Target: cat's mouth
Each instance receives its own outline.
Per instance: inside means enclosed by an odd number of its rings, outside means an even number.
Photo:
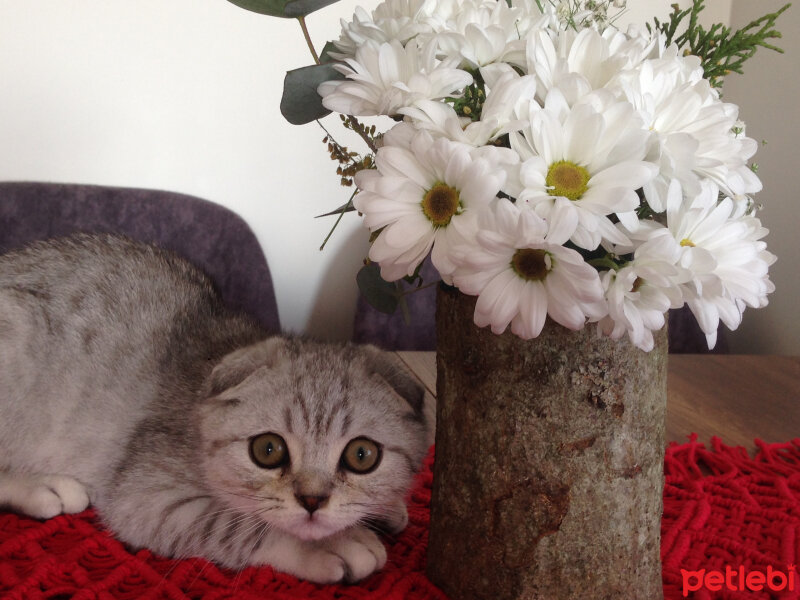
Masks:
[[[339,523],[335,523],[324,514],[317,513],[311,514],[305,514],[298,517],[285,524],[284,529],[296,537],[305,541],[314,541],[328,537],[344,529]]]

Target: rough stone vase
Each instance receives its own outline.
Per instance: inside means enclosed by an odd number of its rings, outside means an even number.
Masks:
[[[525,342],[509,332],[499,336],[473,325],[474,298],[443,287],[437,296],[437,430],[427,574],[452,600],[655,600],[663,598],[660,555],[660,525],[662,510],[667,344],[666,330],[656,334],[656,349],[646,354],[625,340],[598,339],[593,325],[575,333],[548,320],[540,337]]]

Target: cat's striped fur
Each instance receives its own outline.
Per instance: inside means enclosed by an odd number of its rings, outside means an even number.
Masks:
[[[314,581],[358,580],[384,565],[385,549],[371,527],[381,522],[396,531],[407,523],[403,498],[426,448],[421,386],[386,354],[370,347],[322,344],[296,338],[268,337],[251,319],[227,311],[204,274],[168,252],[113,236],[79,235],[33,245],[0,257],[0,503],[39,518],[83,510],[91,500],[105,523],[124,542],[169,556],[204,556],[228,568],[263,563]],[[343,467],[343,451],[352,439],[374,441],[382,459],[374,470],[360,475]],[[263,468],[251,455],[253,439],[266,431],[280,436],[289,458],[278,468]]]

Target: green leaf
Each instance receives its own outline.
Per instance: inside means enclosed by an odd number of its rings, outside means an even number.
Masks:
[[[285,16],[295,18],[305,16],[313,12],[338,1],[339,0],[294,0],[287,3],[286,4],[284,11]]]
[[[286,3],[286,0],[227,0],[230,2],[241,8],[254,12],[271,16],[281,17],[285,17],[284,11]]]
[[[344,214],[342,213],[355,211],[355,207],[353,206],[352,198],[347,202],[334,210],[323,214],[318,215],[314,218],[328,217],[329,216]]]
[[[304,16],[333,3],[339,0],[227,0],[243,9],[261,14],[278,17],[287,18],[296,18]]]
[[[326,81],[345,78],[342,74],[337,71],[329,64],[322,64],[305,67],[287,72],[285,77],[283,95],[280,106],[281,113],[290,123],[298,125],[307,123],[323,117],[332,112],[322,106],[322,100],[317,91],[317,86]]]
[[[369,263],[360,269],[356,278],[357,284],[367,303],[380,312],[387,314],[393,314],[398,307],[399,301],[396,285],[381,278],[378,265],[374,263]]]
[[[417,281],[417,287],[421,287],[423,280],[420,274],[423,264],[421,261],[417,266],[413,274],[405,276],[402,280],[412,286]]]
[[[323,48],[319,58],[320,58],[320,63],[325,63],[336,62],[336,59],[334,59],[330,56],[330,52],[339,52],[338,48],[335,45],[333,41],[328,41]]]

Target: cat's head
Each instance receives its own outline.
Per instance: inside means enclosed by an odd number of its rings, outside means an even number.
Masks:
[[[370,524],[381,522],[403,525],[402,501],[426,451],[426,427],[423,410],[424,388],[389,354],[370,346],[333,345],[276,337],[229,354],[214,369],[206,383],[207,398],[199,409],[204,477],[215,494],[229,504],[301,539],[320,539],[357,523]]]

